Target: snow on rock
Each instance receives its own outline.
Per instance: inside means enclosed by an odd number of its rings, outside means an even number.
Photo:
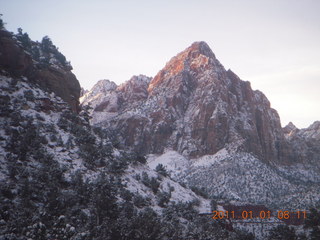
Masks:
[[[95,108],[104,101],[106,101],[113,90],[115,90],[117,86],[114,82],[107,80],[100,80],[93,86],[91,90],[86,92],[80,99],[80,103],[83,105],[86,105],[90,103],[91,107]]]
[[[121,114],[128,107],[128,103],[131,106],[138,106],[140,101],[145,99],[147,96],[147,88],[151,78],[143,75],[137,75],[139,76],[134,76],[129,80],[122,84],[118,86],[115,83],[108,80],[102,80],[98,81],[98,83],[94,85],[92,89],[84,94],[80,99],[81,105],[84,106],[89,105],[92,109],[91,114],[93,118],[91,122],[93,124],[98,124],[107,120],[111,117],[115,116],[116,113]]]
[[[160,213],[161,208],[158,207],[156,195],[151,191],[151,189],[144,185],[141,181],[136,179],[135,176],[139,175],[140,176],[145,172],[150,178],[153,177],[159,179],[159,175],[155,171],[144,165],[140,165],[138,166],[132,166],[127,169],[125,174],[123,178],[128,190],[134,194],[138,194],[146,198],[150,199],[152,203],[152,207]],[[182,202],[186,203],[187,202],[191,202],[196,200],[200,200],[200,204],[198,208],[199,212],[204,213],[210,213],[211,209],[210,204],[210,200],[209,200],[197,195],[192,191],[180,185],[180,184],[169,178],[161,176],[160,182],[161,180],[159,191],[163,192],[167,192],[171,191],[170,202],[176,202],[174,203]]]
[[[320,141],[320,121],[317,121],[315,122],[307,128],[306,129],[302,129],[301,134],[304,138],[313,139],[317,141]]]
[[[213,155],[206,155],[196,159],[192,160],[192,166],[195,167],[200,167],[200,166],[204,167],[212,165],[217,162],[224,160],[228,155],[229,154],[227,150],[224,148],[220,150],[215,154]]]
[[[262,204],[276,208],[283,207],[295,209],[304,208],[316,202],[320,195],[316,192],[320,190],[319,185],[320,181],[319,172],[310,166],[299,164],[285,167],[285,166],[277,168],[268,164],[263,163],[258,159],[250,154],[237,151],[232,146],[221,150],[213,155],[208,155],[197,158],[189,159],[182,156],[175,151],[167,150],[161,155],[152,154],[148,156],[148,166],[154,170],[159,163],[165,166],[173,179],[185,182],[188,186],[204,187],[207,192],[216,199],[221,199],[236,200],[243,203]],[[278,199],[281,195],[281,200]]]
[[[185,171],[190,163],[186,158],[177,152],[172,150],[166,150],[164,154],[160,155],[152,154],[148,155],[147,163],[150,168],[152,169],[156,169],[156,167],[160,164],[162,164],[171,175],[172,176],[181,172]]]

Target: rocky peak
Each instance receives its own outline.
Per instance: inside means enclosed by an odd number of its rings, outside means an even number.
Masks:
[[[173,87],[176,89],[185,85],[191,86],[197,83],[191,81],[195,79],[188,77],[191,76],[196,75],[210,69],[216,72],[224,71],[223,67],[215,57],[213,52],[205,42],[195,42],[189,47],[185,50],[178,54],[169,61],[166,65],[153,79],[150,83],[148,90],[148,92],[152,95],[156,94],[161,88],[166,87]]]
[[[234,73],[230,70],[226,71],[205,42],[196,42],[173,58],[165,66],[151,81],[146,91],[136,91],[133,86],[138,85],[140,89],[146,89],[147,84],[137,84],[137,79],[133,78],[115,90],[118,106],[117,113],[113,114],[111,119],[100,124],[118,131],[120,140],[124,146],[130,146],[142,154],[151,153],[162,153],[165,148],[171,148],[189,158],[212,154],[232,144],[242,151],[249,152],[266,162],[288,162],[291,154],[282,130],[278,113],[270,107],[270,103],[263,93],[259,91],[253,91],[249,82],[243,81]],[[139,98],[132,98],[138,93]],[[109,111],[106,107],[104,111]]]
[[[147,89],[151,80],[151,78],[144,75],[137,75],[139,76],[134,76],[129,80],[122,84],[117,88],[117,92],[121,93],[120,103],[125,103],[130,102],[131,104],[134,102],[139,101],[148,97],[148,93]]]
[[[289,123],[284,129],[285,135],[288,141],[292,147],[293,151],[294,160],[299,162],[308,163],[312,164],[314,168],[318,168],[320,170],[319,164],[320,160],[320,121],[316,121],[311,125],[307,128],[299,129],[294,126],[294,125]]]
[[[118,86],[113,82],[108,80],[101,80],[96,83],[93,88],[80,98],[80,101],[82,105],[90,104],[94,111],[94,112],[105,113],[115,113],[124,111],[128,106],[132,107],[138,103],[139,101],[144,100],[148,97],[147,89],[151,78],[144,75],[137,75],[139,76],[134,76],[129,80],[122,84]]]
[[[320,121],[316,121],[307,128],[302,130],[302,133],[305,138],[312,140],[318,140],[319,142],[320,138]]]
[[[103,79],[104,80],[99,80],[92,88],[87,94],[91,96],[94,96],[98,94],[106,94],[111,91],[115,90],[117,88],[117,84],[109,80]]]
[[[294,131],[299,131],[299,129],[291,122],[289,122],[283,129],[283,131],[286,136],[290,136]]]
[[[100,80],[92,87],[90,91],[87,91],[80,99],[80,101],[81,105],[85,105],[90,104],[91,107],[96,111],[102,111],[105,105],[102,105],[109,100],[110,100],[110,96],[111,94],[117,87],[116,83],[113,82],[109,80],[103,79],[105,80]]]
[[[148,86],[151,80],[151,78],[144,75],[137,75],[139,76],[135,76],[131,77],[131,79],[121,84],[117,89],[117,90],[122,92],[131,91],[141,87],[144,88],[144,86]]]
[[[117,84],[112,81],[104,79],[103,80],[99,80],[94,86],[92,90],[98,89],[103,91],[105,92],[113,90],[117,87]]]
[[[199,55],[203,55],[210,58],[215,58],[215,56],[211,49],[206,42],[202,41],[198,41],[200,42],[195,42],[183,52],[188,52],[188,57],[195,58],[199,56]]]

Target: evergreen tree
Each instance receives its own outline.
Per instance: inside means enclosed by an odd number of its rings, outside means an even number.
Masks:
[[[17,30],[18,32],[16,36],[18,40],[22,43],[22,45],[26,50],[30,51],[31,49],[31,39],[30,39],[28,34],[27,33],[23,33],[23,32],[22,28],[18,28]]]
[[[44,36],[42,39],[41,44],[42,49],[48,53],[49,53],[51,49],[53,46],[53,44],[51,40],[48,36]]]
[[[171,197],[171,193],[163,192],[159,192],[157,193],[158,205],[161,207],[165,207],[169,202]]]
[[[35,60],[39,62],[40,60],[40,51],[38,47],[39,46],[33,46],[31,50],[32,55]]]
[[[115,183],[113,179],[108,177],[103,173],[98,177],[98,178],[92,187],[93,187],[93,193],[91,197],[91,202],[94,209],[94,211],[96,218],[96,225],[101,225],[104,220],[104,218],[107,218],[116,219],[118,212],[116,202],[117,199],[116,196],[117,191]]]
[[[2,16],[4,15],[0,14],[0,29],[4,28],[4,23],[2,19]]]
[[[160,219],[156,213],[151,208],[147,208],[140,212],[139,212],[138,216],[132,219],[133,224],[132,229],[134,231],[133,238],[131,239],[148,240],[154,240],[161,239],[161,223]]]
[[[167,175],[168,177],[168,173],[166,169],[163,165],[164,164],[159,164],[157,165],[155,170],[160,174],[166,177]]]

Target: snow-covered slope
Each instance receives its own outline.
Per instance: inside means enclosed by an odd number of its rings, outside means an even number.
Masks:
[[[306,209],[310,206],[319,204],[320,194],[320,174],[309,165],[295,164],[296,165],[277,167],[264,163],[250,154],[242,152],[234,152],[229,149],[225,148],[213,155],[208,155],[188,160],[175,151],[168,151],[161,155],[149,155],[148,164],[153,170],[159,164],[165,166],[172,175],[171,176],[178,181],[182,181],[191,186],[195,186],[199,188],[204,188],[214,199],[226,201],[234,200],[245,203],[258,204],[263,204],[274,209]]]

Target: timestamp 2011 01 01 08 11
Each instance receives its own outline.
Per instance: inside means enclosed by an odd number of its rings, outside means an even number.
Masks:
[[[286,211],[279,210],[275,216],[270,212],[272,211],[261,211],[257,212],[249,211],[244,210],[239,213],[236,214],[235,211],[218,211],[216,210],[212,212],[213,214],[212,219],[242,219],[242,220],[258,218],[261,219],[270,219],[271,217],[275,217],[281,220],[284,219],[286,220],[294,217],[295,218],[299,219],[301,218],[305,219],[307,215],[306,211],[302,211],[298,210],[294,212]]]

